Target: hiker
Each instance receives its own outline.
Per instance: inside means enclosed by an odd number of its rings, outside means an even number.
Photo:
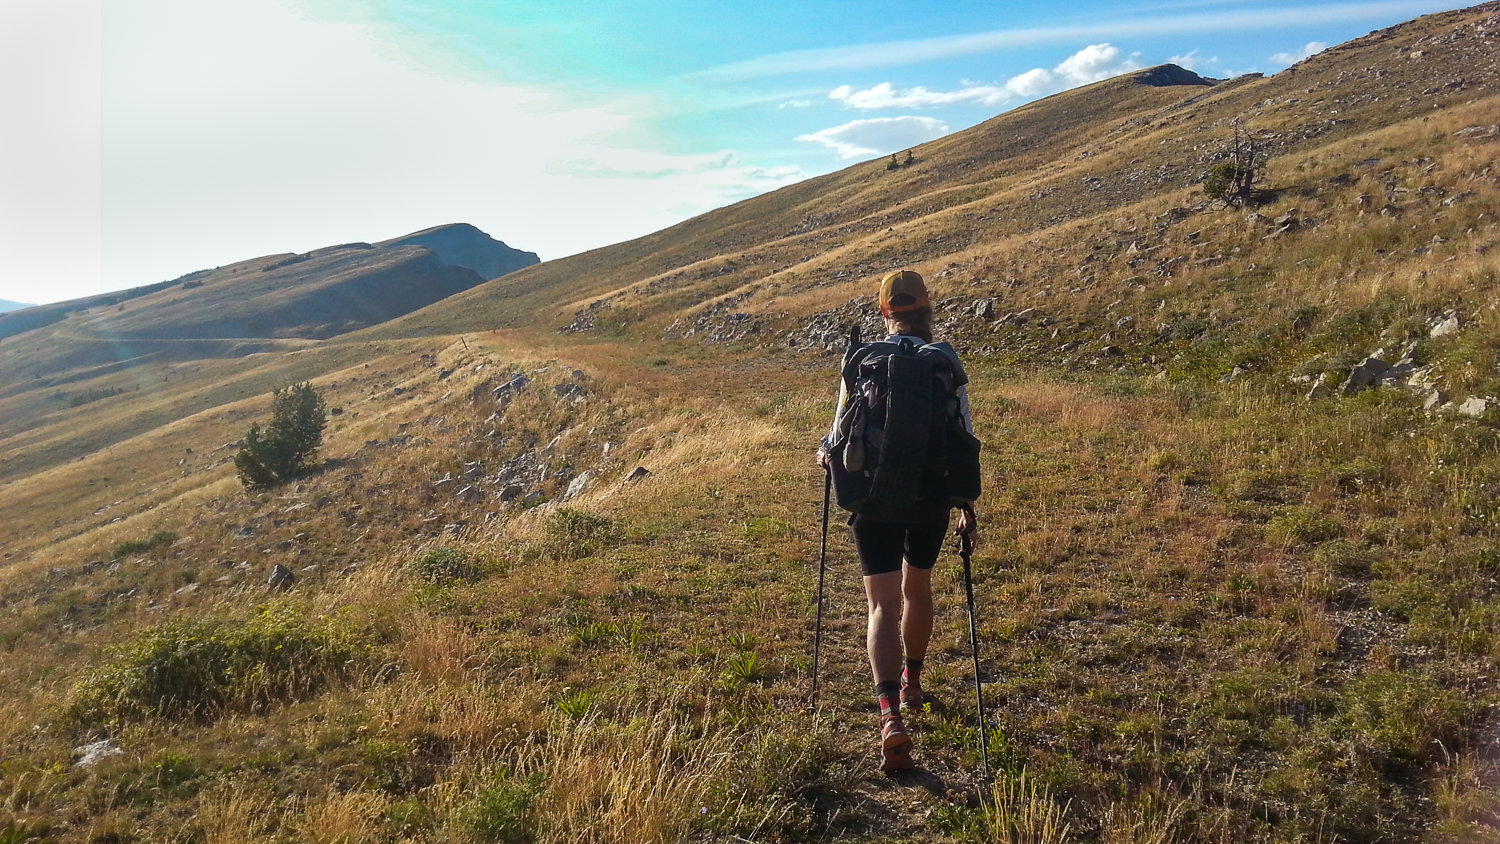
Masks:
[[[963,428],[950,439],[966,438],[972,445],[972,493],[918,496],[916,501],[897,506],[866,506],[840,499],[839,506],[852,510],[849,522],[860,561],[868,607],[867,647],[880,714],[882,771],[912,769],[911,739],[902,719],[902,711],[920,710],[926,700],[921,684],[921,674],[933,627],[932,572],[948,530],[952,506],[961,507],[955,534],[976,537],[976,519],[971,503],[978,495],[978,442],[974,438],[962,367],[951,345],[933,342],[933,313],[923,277],[914,271],[904,270],[886,274],[879,287],[879,304],[889,337],[865,347],[856,347],[852,337],[834,424],[817,451],[817,463],[831,472],[835,481],[849,475],[850,449],[867,450],[850,431],[849,413],[863,404],[859,393],[850,401],[851,386],[865,395],[896,387],[889,383],[873,386],[869,380],[852,385],[850,372],[860,365],[860,356],[898,351],[910,357],[916,348],[950,374],[948,397]],[[918,471],[946,458],[940,454],[914,455]],[[884,420],[882,434],[888,444],[895,435],[893,418]]]

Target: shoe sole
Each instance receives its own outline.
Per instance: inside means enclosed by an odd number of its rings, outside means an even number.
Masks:
[[[887,773],[896,771],[909,770],[917,767],[911,756],[911,741],[907,739],[894,746],[887,746],[882,749],[882,758],[881,771]]]

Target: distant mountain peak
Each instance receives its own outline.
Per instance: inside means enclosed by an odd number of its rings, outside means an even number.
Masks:
[[[429,249],[447,264],[470,268],[486,281],[540,262],[536,253],[513,249],[469,223],[453,223],[430,228],[383,242],[382,246],[416,245]]]
[[[1134,73],[1133,80],[1138,84],[1160,87],[1191,85],[1210,86],[1215,84],[1215,80],[1208,79],[1178,65],[1169,63]]]

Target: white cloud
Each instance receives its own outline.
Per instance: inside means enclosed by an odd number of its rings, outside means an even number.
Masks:
[[[814,105],[813,101],[805,99],[795,99],[781,103],[776,107],[779,109],[805,109],[810,108]]]
[[[1292,65],[1326,49],[1328,45],[1324,42],[1313,41],[1306,44],[1300,53],[1279,52],[1273,55],[1269,59],[1272,64],[1283,67]]]
[[[1035,68],[1013,77],[1006,84],[1007,89],[1017,96],[1024,98],[1036,97],[1049,92],[1056,86],[1054,75],[1051,71],[1040,68]]]
[[[1054,93],[1105,79],[1140,68],[1136,53],[1122,58],[1120,49],[1107,43],[1086,46],[1051,69],[1037,68],[1018,75],[1007,81],[1005,91],[1019,98],[1032,98]]]
[[[864,110],[931,108],[968,104],[998,107],[1018,98],[1032,98],[1101,80],[1140,68],[1135,55],[1123,57],[1120,49],[1107,43],[1086,46],[1051,69],[1036,68],[1013,77],[1003,86],[971,84],[954,91],[934,91],[921,86],[900,90],[887,81],[859,91],[848,85],[842,85],[829,92],[828,97],[849,107]]]
[[[1076,85],[1080,85],[1102,80],[1139,67],[1132,57],[1120,61],[1121,50],[1107,43],[1089,45],[1064,61],[1055,68],[1055,72],[1068,82]]]
[[[1208,57],[1199,56],[1199,51],[1195,49],[1186,54],[1169,57],[1168,62],[1198,73],[1212,73],[1220,64],[1221,60],[1218,56]]]
[[[990,106],[1000,106],[1010,99],[1010,94],[1003,88],[991,86],[974,85],[950,92],[933,91],[921,86],[903,90],[896,89],[891,83],[882,82],[871,88],[857,91],[847,85],[841,86],[828,94],[830,98],[841,102],[848,107],[864,110],[872,110],[890,108],[930,108],[963,104],[974,104]]]
[[[941,137],[951,131],[946,123],[931,117],[902,116],[859,120],[797,137],[796,140],[820,145],[832,150],[842,159],[853,159],[885,154],[913,147],[921,143]]]

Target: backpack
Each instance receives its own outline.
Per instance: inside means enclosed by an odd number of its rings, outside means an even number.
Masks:
[[[898,522],[920,521],[945,515],[949,508],[970,504],[980,496],[979,442],[964,426],[957,391],[968,379],[947,343],[919,345],[907,339],[860,344],[858,326],[852,330],[842,369],[846,400],[837,415],[830,462],[837,505],[850,512]]]

